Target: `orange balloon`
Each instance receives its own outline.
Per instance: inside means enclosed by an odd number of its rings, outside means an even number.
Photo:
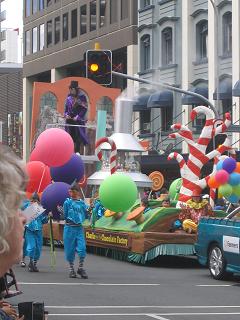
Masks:
[[[240,173],[240,162],[238,162],[236,163],[236,167],[234,171],[235,172]]]
[[[221,185],[216,181],[214,176],[211,176],[208,181],[208,185],[210,188],[214,188],[214,189],[219,187]]]

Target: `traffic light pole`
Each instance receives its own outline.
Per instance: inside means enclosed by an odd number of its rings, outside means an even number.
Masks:
[[[127,79],[144,83],[148,84],[162,88],[166,89],[170,91],[178,92],[184,94],[190,95],[195,97],[199,99],[205,104],[207,104],[214,113],[216,119],[218,119],[218,112],[216,108],[214,106],[208,99],[201,95],[193,92],[184,90],[167,84],[156,82],[151,81],[144,79],[131,76],[121,73],[113,71],[112,70],[112,74],[118,77],[126,78]]]

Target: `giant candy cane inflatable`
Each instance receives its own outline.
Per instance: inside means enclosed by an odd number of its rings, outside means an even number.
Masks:
[[[117,154],[117,151],[115,142],[111,139],[107,137],[103,137],[103,138],[98,139],[95,144],[95,150],[96,154],[101,162],[102,160],[102,156],[101,145],[104,143],[109,143],[111,147],[110,162],[110,168],[111,174],[115,173],[117,168],[116,158]]]
[[[191,198],[193,190],[199,191],[199,193],[207,186],[207,182],[210,176],[200,179],[201,171],[202,167],[211,159],[217,159],[227,150],[231,149],[229,138],[226,138],[223,144],[216,149],[206,154],[207,147],[212,138],[218,134],[225,132],[231,123],[231,118],[229,113],[225,113],[225,120],[217,123],[220,125],[216,126],[216,122],[213,111],[207,107],[203,106],[198,106],[191,111],[191,118],[193,121],[198,114],[203,113],[206,117],[205,125],[197,141],[194,141],[192,132],[188,127],[181,124],[174,124],[171,128],[178,131],[169,135],[170,138],[181,138],[188,144],[189,150],[189,157],[187,163],[180,154],[174,152],[169,155],[168,160],[176,159],[179,164],[182,181],[182,185],[179,196],[179,202],[185,202]],[[210,194],[211,202],[214,200],[215,192],[214,189]]]

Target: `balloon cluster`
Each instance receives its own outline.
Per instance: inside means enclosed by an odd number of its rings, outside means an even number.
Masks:
[[[235,158],[228,157],[223,160],[221,160],[217,163],[216,168],[217,169],[216,173],[212,176],[210,178],[208,181],[208,186],[215,189],[218,188],[218,192],[220,197],[224,196],[229,202],[234,203],[238,202],[240,198],[240,162],[236,162]]]
[[[29,181],[26,189],[27,195],[37,191],[38,193],[42,193],[41,198],[41,202],[45,209],[52,212],[55,218],[59,215],[58,206],[62,206],[65,200],[68,196],[68,192],[70,185],[73,181],[81,182],[84,177],[84,164],[80,156],[74,153],[74,144],[70,135],[64,130],[56,128],[52,128],[46,130],[40,134],[36,142],[35,148],[30,155],[30,160],[26,165]]]

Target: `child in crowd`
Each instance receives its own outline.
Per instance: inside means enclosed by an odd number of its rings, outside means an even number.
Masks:
[[[23,257],[27,256],[31,259],[30,260],[28,267],[28,271],[31,272],[38,272],[37,263],[41,255],[42,249],[43,239],[42,230],[42,226],[48,222],[48,217],[44,212],[39,216],[35,219],[33,219],[30,223],[26,224],[25,228],[23,253]],[[30,205],[34,203],[40,203],[40,200],[38,195],[35,191],[32,196],[30,201],[28,205]]]
[[[162,207],[167,207],[165,208],[170,207],[171,202],[170,204],[170,198],[165,198],[162,202]]]
[[[144,214],[150,210],[152,209],[149,207],[149,203],[148,198],[143,198],[141,201],[141,206],[145,207],[143,214]]]
[[[69,278],[76,278],[78,273],[82,278],[86,279],[89,277],[83,267],[84,262],[86,255],[86,244],[84,230],[82,225],[87,216],[88,211],[88,207],[85,203],[81,198],[81,190],[79,185],[75,181],[71,186],[69,191],[70,197],[66,199],[63,206],[64,210],[64,215],[65,223],[63,237],[64,245],[65,257],[68,262],[70,267]],[[77,270],[77,275],[74,269],[75,252],[77,252],[79,259],[79,266]]]

